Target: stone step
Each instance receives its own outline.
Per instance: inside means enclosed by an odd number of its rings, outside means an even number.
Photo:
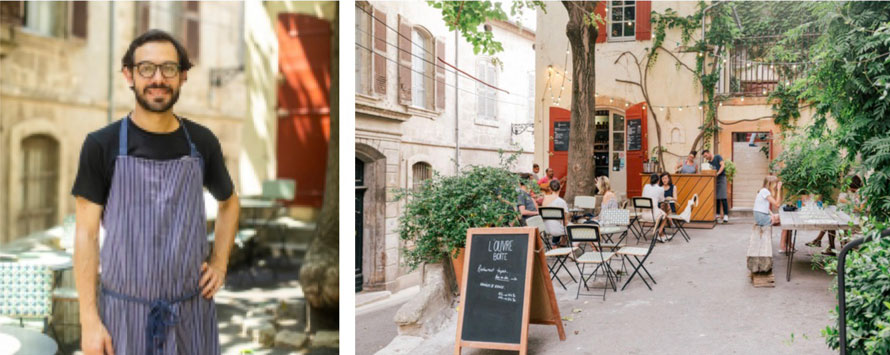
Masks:
[[[735,207],[730,209],[730,212],[731,216],[736,217],[753,217],[753,212],[752,208],[739,207]]]

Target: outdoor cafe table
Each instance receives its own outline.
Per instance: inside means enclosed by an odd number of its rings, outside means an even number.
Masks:
[[[34,330],[13,326],[0,326],[0,353],[5,354],[45,354],[50,355],[55,354],[58,350],[58,346],[54,340],[48,336],[44,334]]]
[[[849,223],[852,219],[843,212],[829,209],[813,209],[809,210],[801,210],[790,212],[779,210],[781,229],[793,231],[791,236],[788,240],[785,248],[788,252],[786,281],[790,281],[791,269],[796,241],[797,231],[802,230],[818,231],[827,230],[847,230],[852,229]]]

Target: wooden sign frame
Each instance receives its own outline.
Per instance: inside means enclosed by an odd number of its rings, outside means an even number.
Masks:
[[[510,228],[474,228],[468,229],[467,234],[463,272],[460,282],[461,292],[460,307],[454,351],[454,355],[460,355],[463,347],[519,351],[523,355],[527,354],[528,336],[528,323],[556,325],[561,342],[565,340],[565,333],[546,262],[545,249],[538,235],[537,228],[531,227]],[[466,288],[469,273],[473,235],[485,235],[502,234],[507,235],[526,234],[528,238],[525,278],[525,282],[521,322],[522,320],[520,344],[471,341],[462,340],[463,324],[467,292]],[[533,312],[530,307],[533,302],[536,306]]]

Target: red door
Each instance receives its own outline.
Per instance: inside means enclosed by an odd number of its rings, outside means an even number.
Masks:
[[[556,107],[550,107],[549,115],[550,121],[549,126],[550,134],[549,157],[548,167],[554,169],[554,175],[558,180],[567,176],[568,145],[569,139],[569,130],[571,111]],[[565,190],[560,191],[564,194]]]
[[[279,70],[284,80],[279,82],[277,90],[277,133],[276,156],[278,177],[296,180],[296,197],[289,205],[322,207],[327,152],[330,133],[330,107],[329,103],[330,81],[331,30],[329,22],[312,16],[300,14],[279,14],[276,29],[279,47]]]
[[[630,106],[625,112],[626,120],[626,125],[625,129],[627,149],[626,165],[627,169],[627,198],[640,196],[642,192],[642,185],[641,174],[643,169],[643,163],[647,158],[648,145],[647,142],[647,118],[646,110],[643,109],[644,103],[641,103]]]

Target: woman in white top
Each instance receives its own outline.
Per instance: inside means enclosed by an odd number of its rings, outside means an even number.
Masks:
[[[558,180],[551,180],[549,183],[549,192],[544,197],[542,207],[556,207],[564,209],[565,222],[566,226],[569,222],[569,215],[567,203],[558,195],[561,187]],[[560,245],[562,238],[566,233],[563,223],[550,219],[544,221],[547,232],[551,235],[553,245]]]
[[[646,197],[651,199],[653,203],[654,220],[651,220],[653,216],[652,214],[643,212],[640,218],[644,221],[654,223],[660,219],[666,217],[665,212],[659,207],[665,200],[664,188],[658,185],[660,179],[658,174],[652,174],[650,177],[650,184],[645,185],[642,192],[642,197]],[[658,231],[658,240],[662,242],[669,241],[665,237],[663,231],[666,223],[662,223],[660,228]]]
[[[761,226],[768,226],[778,222],[778,215],[771,211],[778,208],[781,204],[781,192],[782,184],[776,176],[766,176],[762,187],[759,191],[754,202],[753,212],[756,225]],[[780,244],[780,253],[786,253],[786,250],[783,250],[787,244],[788,234],[783,232]]]

